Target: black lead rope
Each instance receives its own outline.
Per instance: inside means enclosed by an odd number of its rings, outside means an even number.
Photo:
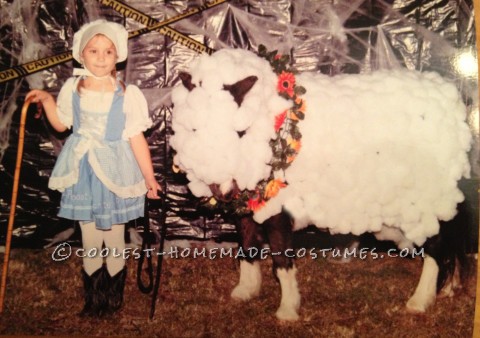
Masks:
[[[153,274],[151,248],[150,229],[150,225],[148,213],[149,206],[148,205],[148,198],[145,198],[145,205],[143,221],[143,234],[141,250],[137,268],[137,284],[141,292],[147,294],[151,292],[153,287]],[[148,285],[145,285],[142,280],[142,276],[143,266],[145,259],[145,253],[148,252],[147,259],[147,267]]]
[[[160,283],[164,253],[164,243],[166,236],[167,227],[166,223],[167,207],[167,203],[166,199],[167,195],[167,179],[165,175],[161,183],[162,187],[162,190],[159,195],[161,212],[159,222],[160,227],[159,250],[155,252],[151,250],[152,242],[152,236],[150,236],[149,207],[149,202],[147,198],[145,202],[144,221],[144,230],[142,242],[142,248],[139,259],[137,271],[137,284],[142,293],[149,294],[153,289],[151,306],[149,318],[152,319],[155,313],[155,309]],[[147,263],[148,285],[144,286],[142,279],[142,270],[146,252],[148,252],[147,259]],[[168,159],[168,133],[164,141],[164,147],[163,168],[167,168]],[[155,280],[153,283],[153,274],[152,259],[153,255],[157,255],[157,262]],[[167,116],[166,112],[163,116],[163,121],[166,126],[167,124]]]
[[[139,288],[142,293],[148,294],[153,291],[149,318],[152,319],[154,315],[157,297],[160,284],[163,261],[164,253],[164,243],[166,235],[166,194],[162,191],[160,194],[160,200],[161,214],[159,222],[160,226],[160,232],[159,247],[158,251],[151,250],[152,244],[152,236],[150,236],[150,225],[148,213],[149,205],[148,198],[145,202],[145,213],[143,225],[144,229],[142,243],[142,247],[137,268],[137,283]],[[145,257],[147,262],[147,267],[148,285],[143,284],[142,274]],[[153,267],[152,260],[155,255],[157,256],[157,260],[155,280],[153,278]]]
[[[160,283],[162,268],[164,253],[164,244],[166,236],[166,232],[167,228],[166,223],[166,184],[164,184],[163,190],[160,195],[160,203],[162,212],[160,218],[160,231],[159,250],[157,254],[157,266],[155,280],[155,284],[153,290],[150,314],[149,318],[152,319],[154,315],[155,311],[156,302],[158,294]]]

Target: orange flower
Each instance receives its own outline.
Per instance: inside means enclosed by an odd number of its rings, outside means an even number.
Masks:
[[[269,181],[265,189],[264,198],[268,199],[273,197],[277,195],[280,189],[285,187],[288,185],[287,184],[278,179],[274,179],[274,180]]]
[[[287,138],[287,143],[291,149],[295,150],[296,153],[298,153],[301,147],[301,142],[300,140],[296,140],[290,137]]]
[[[306,105],[305,100],[302,99],[298,97],[295,100],[295,104],[297,105],[301,105],[295,111],[303,114],[305,114],[306,109]],[[288,118],[294,121],[298,121],[299,119],[297,115],[293,110],[289,110],[288,113]]]
[[[283,111],[285,112],[279,114],[275,116],[275,123],[274,127],[276,132],[278,132],[283,124],[286,117],[287,111]]]
[[[261,200],[259,195],[255,198],[250,198],[247,203],[247,208],[255,212],[259,210],[265,205],[265,201]]]
[[[297,98],[295,101],[296,104],[301,106],[297,109],[297,110],[302,113],[305,113],[306,109],[306,105],[305,100],[301,99],[302,98]]]
[[[288,113],[288,118],[293,121],[297,121],[299,120],[295,113],[291,110],[289,110]]]
[[[283,71],[279,76],[278,78],[277,89],[279,93],[286,93],[289,97],[293,97],[294,93],[295,79],[294,73],[288,72]]]

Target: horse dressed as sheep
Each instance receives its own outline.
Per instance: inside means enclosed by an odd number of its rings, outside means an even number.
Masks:
[[[174,104],[171,145],[177,151],[173,162],[187,174],[189,188],[195,196],[209,198],[212,202],[231,203],[238,215],[237,228],[241,238],[241,249],[261,248],[266,239],[272,253],[274,272],[280,283],[282,295],[277,317],[284,320],[297,320],[300,300],[295,274],[294,258],[286,254],[292,247],[292,232],[312,224],[334,233],[359,235],[371,231],[378,239],[395,241],[399,248],[425,247],[424,267],[418,286],[406,306],[411,312],[424,312],[435,300],[437,288],[447,278],[442,269],[446,262],[444,248],[450,237],[443,235],[443,222],[453,220],[464,197],[457,183],[463,177],[469,177],[470,167],[467,153],[470,147],[471,135],[466,120],[466,109],[455,86],[434,73],[423,73],[404,70],[379,71],[368,74],[328,76],[320,74],[294,74],[288,67],[288,58],[259,50],[261,57],[253,52],[236,49],[224,49],[209,56],[205,54],[192,63],[188,73],[180,74],[182,84],[172,90],[172,100]],[[239,282],[231,294],[233,298],[247,300],[260,293],[261,273],[257,255],[252,254],[241,260]]]

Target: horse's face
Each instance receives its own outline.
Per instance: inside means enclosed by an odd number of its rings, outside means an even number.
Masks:
[[[269,176],[271,168],[269,163],[273,155],[268,141],[274,136],[274,117],[289,106],[288,101],[281,99],[276,92],[276,78],[268,63],[251,52],[223,50],[210,56],[202,55],[188,72],[180,75],[182,84],[172,90],[172,100],[174,104],[172,123],[174,134],[171,139],[171,145],[177,152],[174,162],[181,170],[185,171],[190,182],[189,187],[195,196],[207,196],[224,194],[234,189],[254,189],[257,183]]]

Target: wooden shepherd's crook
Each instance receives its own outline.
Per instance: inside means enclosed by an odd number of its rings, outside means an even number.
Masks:
[[[19,132],[19,138],[16,162],[13,185],[10,211],[6,239],[3,268],[0,291],[0,313],[2,313],[3,309],[6,286],[8,269],[12,233],[15,215],[17,197],[18,193],[18,188],[20,173],[23,151],[24,142],[25,124],[28,108],[32,98],[30,98],[24,102],[21,113]]]

